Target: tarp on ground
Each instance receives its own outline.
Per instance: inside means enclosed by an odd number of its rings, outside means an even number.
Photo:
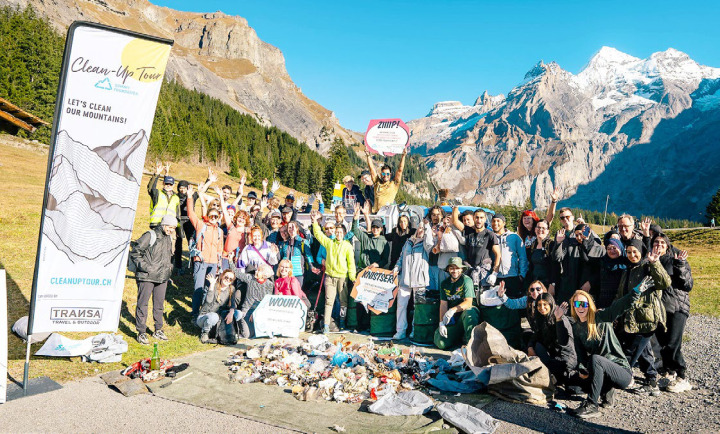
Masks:
[[[181,382],[155,391],[158,396],[229,413],[281,427],[295,429],[307,432],[333,432],[332,427],[336,425],[344,427],[348,433],[377,432],[380,426],[384,432],[444,432],[435,430],[442,427],[442,419],[438,412],[433,410],[423,415],[411,416],[383,416],[369,413],[366,405],[320,401],[306,402],[295,399],[289,391],[280,387],[258,383],[242,384],[229,382],[227,367],[223,364],[231,351],[246,347],[242,343],[256,344],[261,340],[243,341],[235,347],[223,347],[210,351],[192,355],[175,362],[188,362],[194,374],[184,378]],[[496,399],[486,394],[467,394],[459,397],[444,395],[443,399],[452,402],[460,401],[479,408]],[[346,335],[350,340],[365,338]],[[439,355],[449,356],[437,349]],[[436,399],[440,395],[429,395]]]

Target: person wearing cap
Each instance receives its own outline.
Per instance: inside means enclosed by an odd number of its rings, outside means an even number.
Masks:
[[[523,282],[528,270],[528,262],[525,247],[520,237],[515,233],[506,229],[506,217],[500,213],[496,213],[491,220],[491,226],[497,238],[497,242],[500,246],[500,267],[486,278],[486,281],[489,286],[494,286],[497,281],[504,281],[507,293],[510,298],[519,298],[524,294]]]
[[[362,208],[365,203],[365,199],[359,187],[355,184],[353,176],[348,175],[343,178],[343,182],[344,186],[342,193],[342,202],[346,209],[354,209],[356,203],[359,203]]]
[[[168,163],[164,165],[160,163],[156,166],[155,174],[150,180],[147,187],[151,199],[150,206],[150,228],[154,228],[160,225],[162,218],[166,215],[170,215],[176,218],[180,213],[179,209],[180,205],[180,199],[173,191],[175,180],[173,177],[168,175],[170,165]],[[163,188],[162,192],[158,191],[157,186],[157,182],[160,177],[164,169],[166,174],[163,180]]]
[[[366,156],[370,174],[374,184],[374,202],[372,208],[372,213],[377,213],[379,209],[386,205],[393,204],[402,182],[406,157],[408,152],[407,146],[403,151],[400,163],[397,171],[393,177],[392,168],[386,164],[382,165],[379,173],[377,172],[371,156],[366,151]]]
[[[295,191],[290,191],[285,198],[285,203],[283,207],[281,207],[281,213],[285,214],[286,212],[291,211],[292,215],[288,218],[284,217],[283,220],[285,225],[290,221],[297,219],[297,210],[295,207]]]
[[[146,323],[148,304],[151,295],[153,299],[154,338],[163,341],[168,340],[162,329],[164,304],[168,281],[173,271],[172,260],[174,244],[173,236],[178,225],[177,217],[167,214],[156,227],[145,233],[133,244],[133,248],[130,254],[131,260],[136,264],[137,268],[135,275],[138,288],[138,294],[135,315],[135,321],[138,342],[144,345],[149,345]]]
[[[465,344],[469,341],[473,328],[479,324],[479,313],[477,308],[472,305],[475,295],[472,279],[463,273],[466,267],[460,257],[456,256],[450,259],[445,270],[450,276],[440,283],[440,305],[439,310],[440,322],[434,337],[434,343],[440,350],[449,350]]]
[[[296,220],[297,210],[291,206],[286,205],[280,208],[281,216],[281,223],[283,226],[288,224],[290,222]]]
[[[600,264],[600,259],[606,254],[600,239],[584,222],[568,229],[569,224],[576,222],[570,208],[561,208],[558,213],[564,228],[558,231],[555,238],[555,244],[552,254],[552,259],[560,265],[560,278],[556,285],[554,297],[557,303],[567,302],[574,292],[579,289],[589,292],[596,292],[599,286],[598,272]],[[592,288],[594,281],[596,287]]]
[[[364,170],[361,172],[360,179],[364,186],[363,191],[363,195],[365,200],[370,202],[371,210],[374,205],[375,200],[374,189],[374,184],[369,170]]]
[[[283,221],[283,217],[281,213],[277,210],[272,210],[268,215],[269,232],[266,238],[270,242],[277,245],[279,241],[279,230],[282,225]]]
[[[179,233],[176,233],[175,253],[174,262],[176,270],[181,268],[182,264],[183,242],[183,238],[186,238],[188,245],[195,233],[194,228],[188,218],[186,205],[187,199],[187,191],[189,184],[189,182],[185,180],[179,180],[177,190],[177,195],[179,199],[179,210],[178,219],[179,223],[178,227]],[[198,193],[196,191],[193,196],[193,200],[197,201],[199,197]],[[183,273],[179,270],[179,274]]]
[[[317,211],[313,210],[310,215],[312,223],[313,235],[326,250],[324,288],[326,292],[324,315],[324,333],[329,333],[334,322],[332,318],[332,311],[335,300],[338,296],[341,307],[341,314],[340,323],[341,327],[345,325],[345,318],[343,314],[347,312],[348,300],[348,289],[345,283],[348,278],[354,282],[356,278],[356,269],[353,246],[345,238],[345,231],[343,225],[335,225],[335,238],[331,238],[325,235],[318,224],[321,216]]]

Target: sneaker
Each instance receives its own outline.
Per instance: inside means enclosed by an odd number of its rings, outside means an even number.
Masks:
[[[147,333],[138,333],[137,337],[137,341],[141,344],[145,345],[149,345],[150,343]]]
[[[671,393],[679,393],[686,392],[692,390],[692,386],[687,379],[683,378],[676,378],[669,383],[667,387],[667,391]]]
[[[647,384],[634,389],[633,388],[633,393],[643,396],[650,396],[657,397],[661,395],[660,389],[658,386],[657,381],[653,380],[649,380]]]
[[[602,396],[603,401],[601,405],[602,408],[610,408],[614,406],[615,402],[615,393],[616,389],[612,388],[607,393]]]
[[[397,340],[401,340],[406,339],[406,333],[404,332],[397,332],[393,337],[392,339]]]
[[[215,344],[217,343],[216,339],[209,338],[209,337],[208,333],[202,333],[200,337],[200,339],[201,343],[206,344]]]
[[[574,412],[576,417],[583,419],[588,419],[597,417],[601,415],[601,413],[597,405],[593,403],[589,400],[585,400]]]
[[[661,390],[666,390],[670,383],[674,381],[677,377],[676,373],[667,373],[658,379],[658,386],[659,386]]]
[[[156,330],[153,334],[152,337],[158,340],[166,341],[170,340],[169,339],[165,334],[162,329],[158,329],[160,330]]]

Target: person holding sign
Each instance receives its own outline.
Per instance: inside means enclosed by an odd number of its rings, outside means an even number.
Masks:
[[[373,204],[372,212],[377,213],[379,209],[386,205],[394,203],[398,191],[402,182],[402,176],[406,159],[408,148],[404,148],[398,169],[394,177],[390,165],[384,164],[381,168],[380,173],[378,173],[371,156],[366,151],[366,156],[371,177],[374,184],[374,197],[375,201]]]
[[[324,284],[326,295],[324,314],[325,322],[324,333],[329,333],[332,320],[332,311],[335,298],[339,297],[341,307],[340,320],[340,328],[344,328],[348,302],[348,290],[345,284],[345,279],[348,278],[354,282],[356,278],[356,270],[353,246],[345,238],[345,230],[343,225],[335,225],[335,238],[332,239],[325,235],[318,224],[321,214],[315,210],[310,213],[313,230],[313,235],[326,250],[325,267],[326,274]]]
[[[460,257],[453,257],[449,261],[445,271],[451,276],[440,283],[440,321],[438,329],[435,333],[434,342],[437,347],[442,350],[452,349],[468,342],[474,327],[479,324],[479,313],[477,308],[473,306],[475,294],[472,278],[463,274],[465,267]]]

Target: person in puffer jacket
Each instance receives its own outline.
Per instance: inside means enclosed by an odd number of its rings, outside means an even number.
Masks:
[[[135,275],[138,287],[138,296],[135,316],[138,342],[146,346],[150,343],[146,332],[147,328],[146,321],[148,304],[151,294],[153,299],[154,338],[160,340],[169,340],[162,330],[163,324],[163,315],[165,296],[168,282],[173,270],[172,259],[174,247],[173,235],[177,226],[177,218],[166,214],[158,226],[145,233],[138,239],[129,255],[132,261],[136,264],[137,270]]]
[[[405,243],[402,248],[396,264],[393,269],[394,274],[399,275],[398,285],[396,333],[392,339],[402,339],[406,338],[407,320],[407,310],[410,298],[415,292],[424,291],[429,283],[429,253],[433,246],[431,238],[424,237],[429,227],[425,223],[421,223],[415,232]]]
[[[666,391],[673,393],[678,393],[691,390],[692,387],[686,378],[686,364],[681,350],[683,333],[690,311],[690,303],[689,294],[693,286],[693,280],[689,263],[687,262],[688,252],[679,250],[673,247],[666,235],[660,233],[654,237],[651,244],[653,248],[657,247],[661,253],[660,262],[663,267],[670,277],[672,285],[663,292],[662,301],[666,311],[666,329],[655,332],[661,348],[662,368],[668,381]]]
[[[637,363],[647,379],[647,384],[635,390],[636,394],[658,396],[660,392],[657,382],[657,371],[655,365],[655,359],[651,347],[650,342],[657,329],[665,329],[666,314],[662,299],[662,293],[668,289],[671,285],[670,277],[659,261],[660,253],[659,248],[654,248],[644,260],[642,257],[643,241],[639,239],[631,239],[626,246],[626,251],[629,264],[621,279],[617,297],[621,298],[646,277],[651,276],[654,285],[635,302],[630,310],[626,312],[620,322],[621,332],[625,352],[628,356],[631,368]]]

